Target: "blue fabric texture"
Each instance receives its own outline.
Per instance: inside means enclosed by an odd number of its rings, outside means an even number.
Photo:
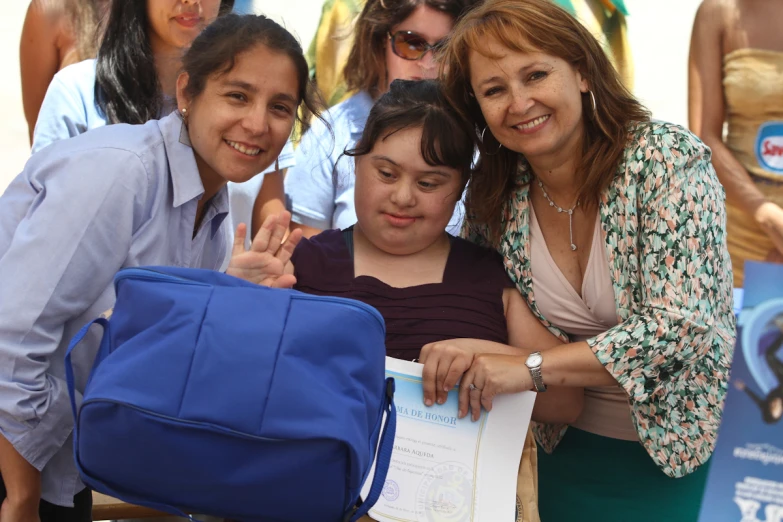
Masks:
[[[104,326],[102,342],[78,411],[75,393],[70,395],[75,420],[74,453],[83,481],[95,490],[135,503],[179,514],[190,511],[242,520],[289,521],[355,521],[375,503],[388,469],[396,422],[393,404],[393,380],[385,380],[385,329],[382,317],[373,307],[351,300],[262,287],[214,271],[166,267],[144,267],[120,271],[115,279],[116,303],[111,319],[98,321]],[[356,510],[359,493],[377,455],[376,470],[367,500]],[[71,341],[66,363],[70,391],[75,379],[68,360],[89,325]]]

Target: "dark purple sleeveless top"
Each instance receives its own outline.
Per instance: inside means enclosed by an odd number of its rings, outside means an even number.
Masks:
[[[514,286],[504,271],[501,256],[495,251],[481,247],[460,238],[453,238],[442,282],[405,288],[394,288],[371,276],[354,277],[353,257],[350,231],[328,230],[308,240],[304,238],[294,252],[292,260],[295,266],[296,289],[311,294],[343,297],[359,300],[376,308],[385,319],[387,356],[407,360],[417,359],[422,347],[428,343],[456,338],[475,338],[503,343],[507,343],[507,330],[502,297],[503,289]]]

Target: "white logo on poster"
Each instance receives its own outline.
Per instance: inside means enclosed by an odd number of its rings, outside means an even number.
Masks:
[[[779,465],[783,465],[783,450],[780,449],[770,444],[752,444],[748,443],[745,448],[739,447],[734,447],[733,456],[744,460],[751,460],[760,462],[766,465],[770,464]]]
[[[740,511],[741,517],[740,522],[783,522],[783,483],[774,481],[750,477],[746,477],[743,482],[736,483],[735,495],[733,499]],[[758,515],[763,505],[764,519],[759,519]]]

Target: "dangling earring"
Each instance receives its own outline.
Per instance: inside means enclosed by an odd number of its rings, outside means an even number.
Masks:
[[[275,158],[275,172],[279,172],[280,170],[279,165],[278,158]]]
[[[500,151],[503,148],[502,143],[499,142],[499,146],[497,150],[493,153],[485,152],[486,155],[490,156],[497,155]],[[485,127],[481,133],[480,137],[480,141],[484,144],[484,137],[486,132],[489,126],[485,126]]]
[[[183,108],[179,111],[185,125],[187,125],[187,117],[188,119],[187,113],[187,109],[185,108]]]
[[[589,90],[588,93],[589,94],[593,111],[593,119],[600,130],[608,137],[610,136],[600,119],[597,109],[597,105],[596,101],[595,96],[592,90]]]

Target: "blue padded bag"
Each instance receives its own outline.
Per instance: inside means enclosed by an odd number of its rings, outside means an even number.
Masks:
[[[66,357],[67,379],[75,421],[74,444],[76,463],[84,482],[93,489],[129,502],[177,514],[201,513],[241,520],[293,522],[321,522],[357,520],[378,500],[389,465],[396,424],[393,402],[394,381],[385,379],[385,325],[377,310],[358,301],[262,287],[218,272],[188,268],[149,267],[124,269],[115,277],[116,303],[111,318],[95,320],[104,328],[102,343],[77,411],[70,354],[91,326],[87,324],[72,341]],[[357,509],[360,490],[376,460],[376,470],[370,493]]]

